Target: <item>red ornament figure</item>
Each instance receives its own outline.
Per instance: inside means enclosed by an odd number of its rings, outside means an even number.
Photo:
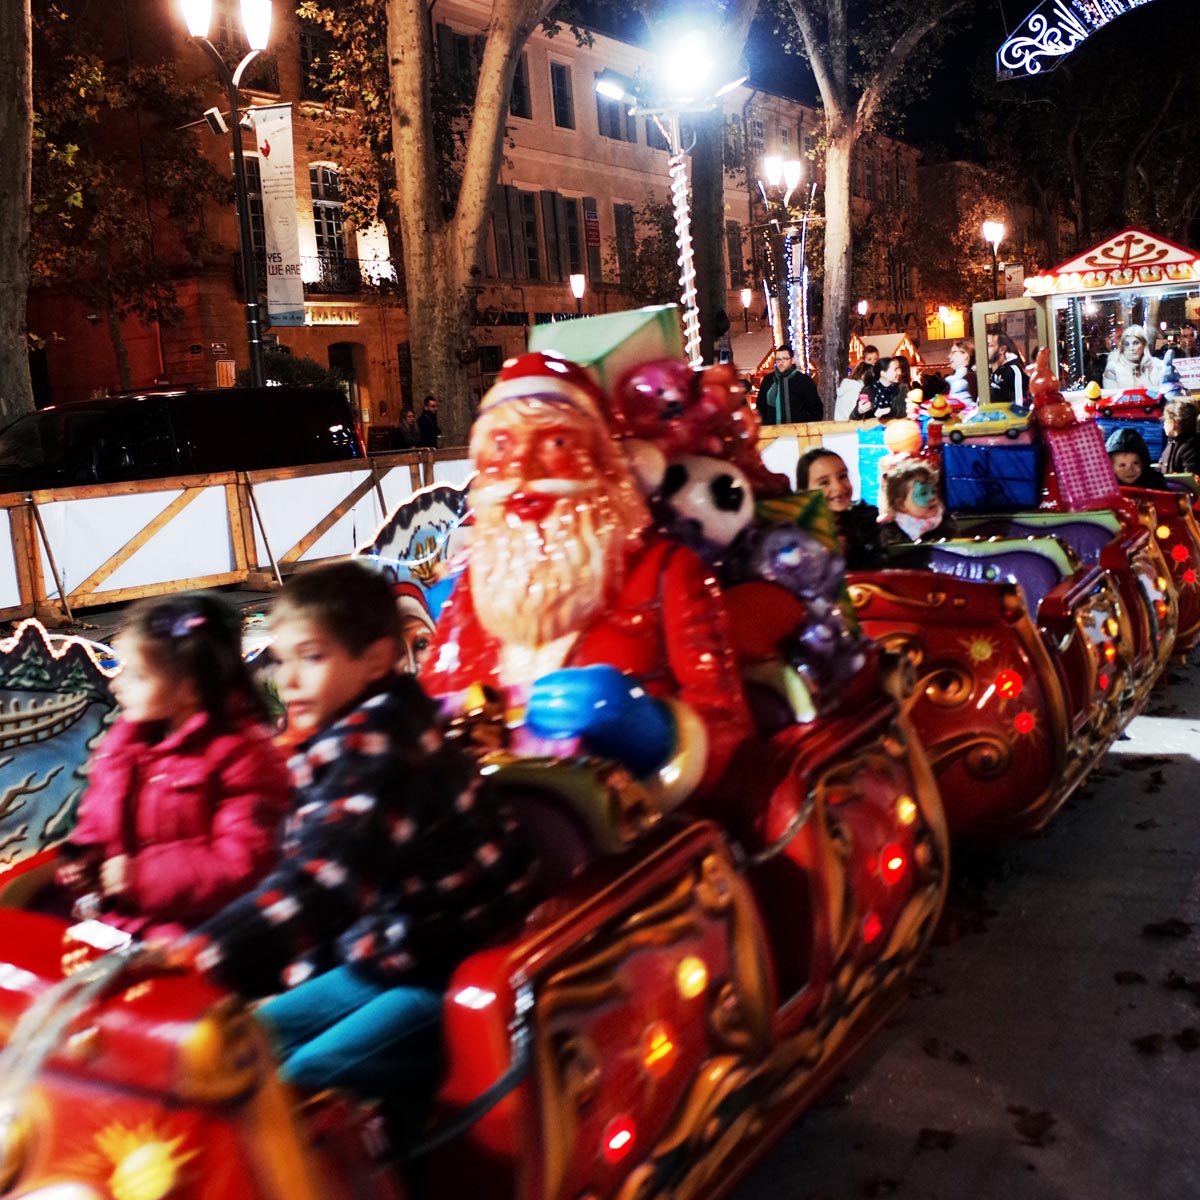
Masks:
[[[473,684],[497,689],[505,699],[510,727],[519,727],[517,749],[530,750],[549,737],[560,754],[566,739],[577,739],[585,751],[621,762],[639,776],[658,771],[668,802],[716,784],[734,748],[750,735],[750,725],[721,597],[708,567],[690,550],[649,537],[650,515],[606,419],[602,395],[582,368],[545,354],[526,354],[508,365],[484,400],[472,434],[471,452],[479,472],[470,489],[475,522],[467,567],[439,622],[436,647],[421,679],[429,692],[459,710]]]

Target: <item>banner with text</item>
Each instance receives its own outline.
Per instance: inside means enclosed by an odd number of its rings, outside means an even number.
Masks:
[[[291,104],[281,104],[253,108],[259,162],[265,234],[268,312],[271,326],[300,326],[305,324],[305,309],[297,221]]]

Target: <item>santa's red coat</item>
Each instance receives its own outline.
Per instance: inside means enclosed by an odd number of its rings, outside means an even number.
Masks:
[[[713,571],[689,549],[652,539],[628,559],[625,580],[615,600],[579,634],[562,666],[576,667],[607,663],[636,678],[650,695],[687,704],[703,723],[707,736],[707,755],[699,793],[708,791],[718,782],[735,748],[751,735],[752,727],[731,643],[729,621]],[[449,698],[478,683],[507,691],[508,681],[500,677],[501,643],[481,626],[472,601],[468,566],[438,622],[436,642],[420,680],[434,697]]]

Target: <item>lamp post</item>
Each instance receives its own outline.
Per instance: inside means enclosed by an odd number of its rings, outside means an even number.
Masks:
[[[777,344],[788,342],[794,346],[801,371],[808,371],[810,364],[810,345],[808,299],[807,234],[815,192],[815,183],[798,222],[792,219],[791,197],[801,183],[803,167],[799,160],[784,160],[782,156],[772,155],[764,158],[762,163],[763,177],[756,182],[767,213],[765,229],[768,262],[775,285],[775,295],[772,299],[772,322]],[[781,287],[780,274],[771,243],[772,232],[781,230],[783,238],[784,272],[783,279],[787,292]],[[773,202],[767,188],[776,191],[783,188],[782,199],[776,201],[778,216],[772,216]],[[781,295],[786,295],[787,322],[785,327]]]
[[[242,19],[249,50],[232,72],[208,37],[211,20],[212,0],[182,0],[182,8],[189,33],[209,57],[226,89],[230,113],[228,128],[232,139],[234,181],[245,298],[245,312],[252,386],[261,387],[266,383],[252,233],[250,219],[240,117],[240,82],[248,65],[268,44],[271,20],[271,0],[241,0]],[[225,123],[219,111],[211,110],[206,115],[215,132],[225,132]]]
[[[749,307],[751,303],[753,293],[751,288],[747,287],[743,287],[740,292],[740,298],[743,306],[744,328],[744,332],[748,334],[749,330]]]
[[[740,85],[748,75],[739,62],[733,76],[722,82],[714,73],[720,58],[711,49],[709,37],[701,30],[685,30],[664,38],[655,73],[656,91],[648,97],[640,93],[635,82],[610,69],[603,69],[596,78],[595,92],[609,99],[626,105],[629,115],[644,115],[654,120],[667,143],[675,225],[686,354],[692,367],[699,368],[703,362],[696,288],[687,176],[687,150],[681,145],[680,114],[713,110],[720,97]]]
[[[857,302],[856,309],[860,319],[860,335],[865,341],[866,327],[866,319],[869,309],[869,303],[865,298]]]
[[[582,317],[582,299],[585,293],[586,285],[586,276],[583,274],[571,274],[569,277],[571,291],[576,303],[576,317]]]
[[[994,221],[985,221],[982,226],[982,233],[984,240],[990,244],[991,250],[992,265],[993,299],[998,299],[998,247],[1003,240],[1006,232],[1004,223]]]

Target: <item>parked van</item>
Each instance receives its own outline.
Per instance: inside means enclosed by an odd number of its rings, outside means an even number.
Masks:
[[[149,392],[46,408],[25,416],[0,431],[0,493],[213,472],[266,469],[341,461],[366,457],[347,396],[336,388],[279,387]]]

